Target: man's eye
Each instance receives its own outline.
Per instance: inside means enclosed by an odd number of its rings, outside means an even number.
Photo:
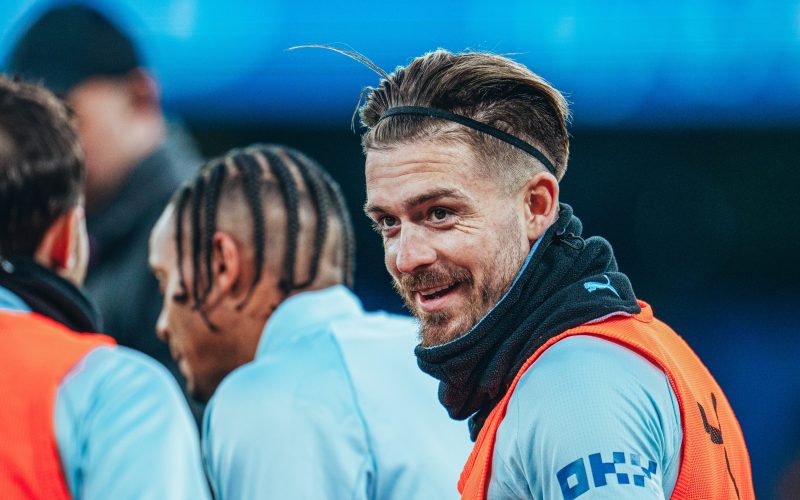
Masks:
[[[450,213],[449,211],[443,208],[438,207],[431,210],[431,216],[434,221],[442,221],[446,219]]]
[[[397,222],[396,218],[391,216],[382,216],[378,221],[380,228],[385,229],[390,228],[395,226]]]
[[[188,293],[184,290],[185,291],[178,292],[173,295],[173,301],[179,304],[184,304],[188,303],[189,299],[189,297]]]

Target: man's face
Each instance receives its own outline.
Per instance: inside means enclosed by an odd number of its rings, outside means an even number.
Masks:
[[[77,115],[77,128],[85,154],[86,170],[86,186],[87,198],[90,205],[95,204],[115,188],[118,182],[119,172],[126,160],[129,133],[130,97],[126,94],[122,85],[110,79],[104,78],[90,78],[78,84],[67,94],[66,99]]]
[[[523,204],[519,193],[507,193],[497,182],[479,174],[480,169],[468,145],[425,142],[397,145],[389,150],[369,150],[366,158],[367,204],[365,210],[382,234],[386,266],[393,278],[394,285],[411,311],[421,322],[421,339],[424,346],[440,345],[467,333],[502,297],[523,265],[530,248],[525,228]]]
[[[207,401],[223,378],[239,365],[230,363],[232,356],[228,356],[229,348],[226,341],[227,337],[219,332],[212,332],[198,311],[192,307],[191,292],[191,277],[190,252],[186,252],[183,264],[186,281],[186,290],[181,290],[175,249],[174,212],[171,206],[162,215],[153,230],[150,240],[149,265],[159,283],[164,300],[156,327],[157,336],[169,345],[171,355],[178,365],[180,372],[186,377],[188,394],[200,401]],[[220,328],[225,325],[215,325]]]

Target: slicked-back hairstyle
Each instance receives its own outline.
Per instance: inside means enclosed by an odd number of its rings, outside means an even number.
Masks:
[[[175,245],[181,290],[174,300],[190,302],[206,317],[204,307],[213,285],[213,238],[220,218],[219,207],[225,203],[244,203],[247,207],[254,258],[254,275],[246,296],[239,306],[243,307],[261,279],[268,254],[267,244],[282,245],[283,262],[279,266],[279,287],[285,295],[307,288],[317,280],[326,244],[334,237],[333,230],[341,233],[337,240],[340,246],[333,254],[333,264],[342,270],[341,282],[352,288],[355,245],[351,221],[339,186],[319,164],[299,151],[280,145],[254,145],[243,149],[234,149],[222,157],[213,159],[202,166],[197,175],[176,192],[171,202],[175,209]],[[298,262],[300,237],[307,232],[313,232],[313,243],[306,262]],[[284,234],[267,234],[271,229],[267,223],[277,215],[269,211],[279,211],[285,226]],[[191,290],[187,289],[183,268],[185,258],[190,258],[192,271]],[[302,217],[302,210],[311,210],[313,217]],[[299,266],[305,271],[304,279],[300,279]]]
[[[513,146],[478,131],[438,118],[415,115],[396,115],[380,120],[386,109],[402,106],[422,106],[443,109],[500,129],[538,147],[554,165],[557,178],[561,179],[566,171],[569,153],[569,140],[567,128],[569,113],[567,101],[554,87],[524,66],[504,56],[478,52],[456,54],[440,49],[417,58],[404,67],[399,67],[389,75],[380,71],[384,76],[377,88],[367,88],[365,103],[359,110],[362,125],[367,129],[361,138],[365,153],[372,149],[380,149],[419,140],[461,141],[470,145],[487,174],[500,178],[513,185],[527,178],[532,172],[544,170],[544,166],[530,155]],[[378,70],[362,56],[340,50]]]
[[[49,91],[38,85],[13,80],[0,76],[0,258],[32,257],[46,232],[55,220],[77,204],[82,194],[84,173],[83,154],[74,124],[73,113]]]

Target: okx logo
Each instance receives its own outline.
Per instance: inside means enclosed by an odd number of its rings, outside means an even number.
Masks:
[[[569,500],[576,498],[587,492],[593,487],[598,488],[610,484],[629,485],[633,487],[645,487],[645,481],[652,480],[657,473],[657,463],[649,459],[645,460],[637,453],[627,453],[615,451],[611,453],[610,458],[599,453],[590,454],[586,459],[580,458],[567,465],[557,472],[556,476],[564,499]],[[589,474],[591,470],[592,484],[590,484]]]

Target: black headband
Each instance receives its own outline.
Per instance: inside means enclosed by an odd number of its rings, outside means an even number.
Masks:
[[[556,170],[554,166],[550,161],[539,149],[515,136],[493,127],[462,115],[456,114],[443,109],[420,106],[401,106],[388,109],[380,116],[378,122],[388,117],[396,115],[419,115],[443,119],[457,123],[489,135],[516,147],[526,152],[538,160],[554,175],[556,175]]]

